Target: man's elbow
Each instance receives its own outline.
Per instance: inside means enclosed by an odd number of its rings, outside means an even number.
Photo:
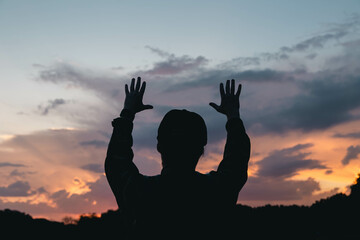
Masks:
[[[116,168],[117,167],[113,165],[116,163],[111,157],[107,156],[105,159],[104,166],[105,174],[108,179],[112,176]]]
[[[104,165],[105,175],[108,177],[110,174],[111,169],[110,171],[111,168],[110,165],[110,161],[108,157],[106,157],[105,160]]]
[[[237,185],[237,190],[240,191],[246,183],[248,178],[248,175],[246,170],[244,173],[243,171],[240,175],[239,173],[236,183],[237,181],[236,187]]]
[[[246,171],[244,174],[242,174],[240,181],[242,186],[245,185],[246,181],[247,183],[248,177],[248,175]]]

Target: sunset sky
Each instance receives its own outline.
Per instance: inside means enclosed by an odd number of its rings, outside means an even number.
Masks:
[[[219,103],[218,83],[233,78],[243,85],[241,96],[241,116],[252,142],[252,150],[249,169],[249,179],[238,198],[239,203],[254,206],[269,204],[311,204],[317,200],[341,192],[346,193],[360,171],[360,0],[265,1],[158,1],[98,1],[84,0],[52,1],[0,0],[0,209],[10,208],[25,212],[37,217],[60,220],[65,216],[77,216],[84,213],[99,213],[118,208],[105,178],[103,166],[107,147],[112,130],[111,121],[118,116],[123,106],[124,86],[133,77],[141,76],[148,83],[143,103],[153,105],[154,109],[137,114],[134,124],[134,142],[135,162],[144,175],[160,174],[160,156],[156,150],[156,133],[159,122],[168,110],[175,108],[192,110],[203,116],[208,127],[208,144],[196,170],[205,173],[216,168],[221,158],[225,140],[225,118],[209,106],[209,101]]]

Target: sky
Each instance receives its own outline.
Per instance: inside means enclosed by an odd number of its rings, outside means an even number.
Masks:
[[[158,125],[165,113],[174,108],[195,111],[203,117],[208,127],[208,144],[197,168],[202,174],[215,169],[221,160],[226,136],[225,128],[226,118],[209,107],[208,102],[219,102],[218,84],[232,78],[242,85],[240,112],[252,144],[248,181],[238,196],[238,203],[253,206],[268,204],[290,204],[309,205],[320,199],[342,192],[347,194],[360,169],[360,2],[356,0],[276,1],[109,1],[76,0],[54,1],[11,1],[1,0],[0,5],[0,153],[0,209],[10,208],[25,212],[37,217],[59,220],[66,216],[76,217],[85,213],[99,213],[118,208],[105,178],[103,164],[112,130],[111,121],[119,115],[123,105],[125,84],[138,75],[148,83],[143,102],[153,105],[154,109],[138,113],[134,123],[134,161],[144,175],[159,175],[161,168],[160,154],[156,151],[156,133]]]

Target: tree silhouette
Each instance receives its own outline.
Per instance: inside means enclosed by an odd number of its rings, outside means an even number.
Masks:
[[[360,172],[358,175],[358,178],[356,179],[354,184],[350,186],[351,192],[350,197],[353,198],[359,199],[360,197]]]
[[[238,205],[233,213],[229,216],[234,224],[233,229],[233,233],[234,239],[359,239],[358,223],[356,220],[360,211],[359,203],[360,197],[360,173],[354,183],[350,186],[351,192],[348,196],[342,193],[339,193],[325,199],[315,202],[311,207],[294,205],[290,206],[274,206],[268,205],[261,207],[251,207],[242,205]],[[43,219],[34,219],[30,215],[12,210],[6,209],[0,211],[0,224],[3,236],[7,236],[13,238],[18,238],[26,234],[28,238],[32,236],[36,237],[45,236],[50,233],[54,234],[56,237],[79,238],[110,237],[119,236],[119,239],[123,239],[126,231],[124,218],[121,212],[110,210],[100,216],[93,214],[82,215],[78,220],[72,219],[64,218],[64,222],[56,222]],[[169,236],[169,239],[176,238],[176,232],[173,236]]]

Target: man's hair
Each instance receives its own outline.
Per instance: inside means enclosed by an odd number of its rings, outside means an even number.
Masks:
[[[162,155],[164,160],[168,161],[172,159],[177,160],[180,158],[184,158],[182,163],[174,163],[177,164],[181,164],[188,165],[186,164],[196,165],[198,160],[204,151],[204,147],[207,143],[207,129],[204,120],[199,114],[185,110],[179,110],[175,109],[168,112],[164,117],[159,126],[157,139],[158,143],[157,149]],[[171,161],[165,164],[172,165]],[[190,163],[186,161],[196,161],[196,162]]]

